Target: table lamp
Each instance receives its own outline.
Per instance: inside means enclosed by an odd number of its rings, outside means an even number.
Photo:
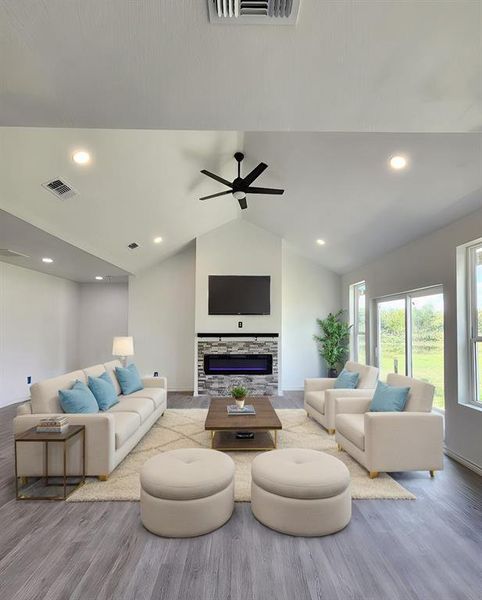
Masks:
[[[134,355],[133,337],[129,336],[117,336],[119,337],[114,337],[113,342],[112,354],[119,357],[124,367],[126,367],[127,361],[127,357]]]

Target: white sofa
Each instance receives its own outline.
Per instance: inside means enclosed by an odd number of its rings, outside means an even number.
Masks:
[[[347,371],[358,372],[360,377],[356,389],[333,389],[335,384],[336,379],[332,378],[319,378],[305,379],[304,390],[304,407],[308,415],[317,421],[331,433],[335,433],[335,399],[342,397],[372,397],[377,383],[379,369],[375,367],[354,362],[348,360],[344,367]]]
[[[53,415],[64,415],[59,402],[58,389],[69,389],[76,379],[86,383],[88,376],[99,377],[105,370],[110,376],[118,395],[119,402],[107,411],[91,414],[68,414],[68,422],[73,425],[85,425],[86,445],[86,474],[105,480],[108,476],[149,430],[166,409],[167,382],[165,377],[143,378],[144,389],[125,396],[121,392],[115,373],[115,366],[122,366],[118,359],[105,364],[101,364],[36,383],[31,386],[31,400],[19,406],[14,421],[14,433],[20,433],[38,424],[40,418]],[[23,443],[19,442],[17,452],[17,461],[18,475],[23,477],[44,475],[45,455],[43,443]],[[72,441],[69,451],[68,474],[77,475],[81,473],[81,437],[77,436]],[[50,443],[49,448],[49,474],[59,476],[62,472],[62,445]]]
[[[368,412],[372,397],[360,398],[337,398],[336,433],[336,440],[339,446],[354,458],[369,471],[371,478],[376,477],[379,472],[426,470],[433,476],[435,471],[443,469],[443,419],[442,415],[431,412],[435,387],[428,383],[398,374],[388,374],[386,384],[398,387],[409,387],[410,390],[404,412]]]

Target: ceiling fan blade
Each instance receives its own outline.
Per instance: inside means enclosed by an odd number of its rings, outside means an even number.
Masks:
[[[201,174],[202,173],[215,180],[231,188],[232,188],[232,183],[222,178],[217,175],[210,172],[206,170],[201,170]]]
[[[243,182],[244,184],[249,186],[254,180],[258,178],[261,174],[268,166],[268,165],[262,162],[258,164],[258,166],[253,169],[247,176],[243,178]]]
[[[246,193],[263,194],[267,194],[269,195],[274,194],[279,195],[283,194],[285,190],[281,189],[268,188],[256,187],[248,187],[250,188],[246,189]]]
[[[238,202],[242,210],[247,209],[247,202],[246,198],[241,198],[243,199],[239,199]]]
[[[202,196],[199,200],[203,201],[206,200],[217,197],[229,194],[230,194],[233,192],[230,190],[227,191],[218,193],[203,197]]]

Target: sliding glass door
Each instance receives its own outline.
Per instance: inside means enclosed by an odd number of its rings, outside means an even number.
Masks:
[[[380,369],[380,378],[385,380],[387,374],[392,372],[405,374],[406,370],[406,302],[404,298],[396,298],[398,299],[382,300],[378,302],[378,365]]]
[[[399,296],[377,300],[377,341],[376,354],[381,378],[385,380],[387,373],[394,372],[408,375],[432,383],[435,387],[434,407],[444,408],[444,343],[443,320],[443,295],[441,287],[409,293]]]

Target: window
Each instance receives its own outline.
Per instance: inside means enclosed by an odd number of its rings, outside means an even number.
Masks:
[[[429,382],[435,386],[434,407],[444,409],[444,312],[443,293],[441,287],[435,287],[377,300],[377,345],[375,351],[381,379],[385,379],[388,373],[395,372]]]
[[[468,333],[469,337],[470,383],[470,396],[473,402],[478,404],[482,404],[482,244],[478,244],[467,248],[468,258],[467,263],[469,268],[468,287],[469,285],[468,296],[469,324]]]
[[[366,362],[366,283],[363,281],[350,286],[350,320],[352,324],[351,337],[351,356],[354,361],[365,364]]]

